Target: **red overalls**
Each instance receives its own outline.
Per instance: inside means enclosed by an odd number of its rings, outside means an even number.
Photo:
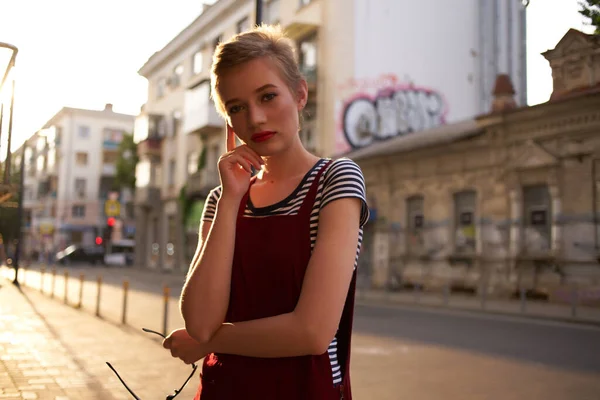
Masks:
[[[238,215],[231,283],[231,292],[226,322],[236,322],[263,318],[291,312],[295,309],[301,290],[304,276],[311,254],[310,227],[310,216],[316,196],[321,174],[326,168],[327,164],[320,169],[311,186],[297,215],[275,216],[253,218],[243,217],[249,194],[249,190],[241,201]],[[304,356],[280,358],[261,358],[222,354],[209,354],[203,362],[203,376],[195,400],[227,400],[231,399],[266,400],[318,400],[351,399],[349,372],[350,344],[354,304],[355,278],[354,274],[340,323],[338,334],[338,363],[341,369],[343,380],[341,385],[334,386],[330,359],[327,352],[317,356]]]

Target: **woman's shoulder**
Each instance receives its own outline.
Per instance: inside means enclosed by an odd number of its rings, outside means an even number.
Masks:
[[[336,159],[327,159],[327,161],[330,161],[325,170],[323,174],[326,183],[332,180],[337,180],[345,177],[348,178],[357,178],[364,181],[364,177],[361,169],[359,165],[355,162],[349,158],[345,157],[341,157]]]

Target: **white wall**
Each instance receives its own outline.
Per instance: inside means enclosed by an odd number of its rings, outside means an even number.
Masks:
[[[520,27],[519,11],[523,9],[519,0],[471,0],[449,1],[442,0],[422,2],[403,0],[354,0],[354,53],[352,62],[354,66],[354,81],[337,82],[336,108],[337,128],[334,153],[338,154],[370,144],[377,138],[381,139],[426,129],[442,123],[451,123],[471,118],[489,110],[490,94],[498,72],[521,72],[518,67],[523,59],[522,49],[515,45],[523,31]],[[360,135],[356,128],[359,121],[376,135]],[[375,99],[382,100],[385,104],[374,105]],[[383,88],[390,90],[378,95]]]

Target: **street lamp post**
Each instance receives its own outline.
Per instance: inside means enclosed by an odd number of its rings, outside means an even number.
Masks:
[[[23,191],[24,175],[25,147],[23,144],[23,151],[20,169],[20,181],[18,190],[19,194],[18,203],[18,216],[17,239],[14,258],[15,277],[13,283],[18,286],[19,284],[18,279],[19,255],[21,248],[22,230],[21,230],[23,210]],[[11,70],[15,65],[16,58],[18,51],[17,47],[8,43],[0,42],[0,74],[3,70],[2,78],[0,82],[0,94],[2,90]],[[10,193],[13,189],[10,183],[11,155],[12,132],[15,88],[15,80],[13,76],[12,81],[8,128],[7,149],[4,172],[5,172],[4,181],[4,185],[0,185],[2,188],[6,187]],[[0,121],[3,121],[3,113],[4,109],[3,104],[0,108]],[[0,140],[1,138],[2,128],[0,122]]]
[[[261,25],[262,21],[262,15],[263,7],[262,0],[256,0],[255,9],[255,24],[257,25]]]

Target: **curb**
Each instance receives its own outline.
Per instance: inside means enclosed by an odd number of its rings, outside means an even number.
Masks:
[[[450,306],[429,304],[417,303],[412,303],[397,301],[390,301],[375,299],[360,299],[357,297],[355,301],[355,305],[368,306],[383,306],[393,308],[402,308],[415,310],[422,309],[426,309],[439,312],[450,311],[457,311],[475,315],[486,316],[484,315],[492,316],[494,315],[514,318],[526,321],[531,320],[551,322],[556,322],[600,328],[600,321],[587,319],[552,316],[546,316],[538,314],[523,314],[508,312],[497,310],[481,310],[458,306]]]

